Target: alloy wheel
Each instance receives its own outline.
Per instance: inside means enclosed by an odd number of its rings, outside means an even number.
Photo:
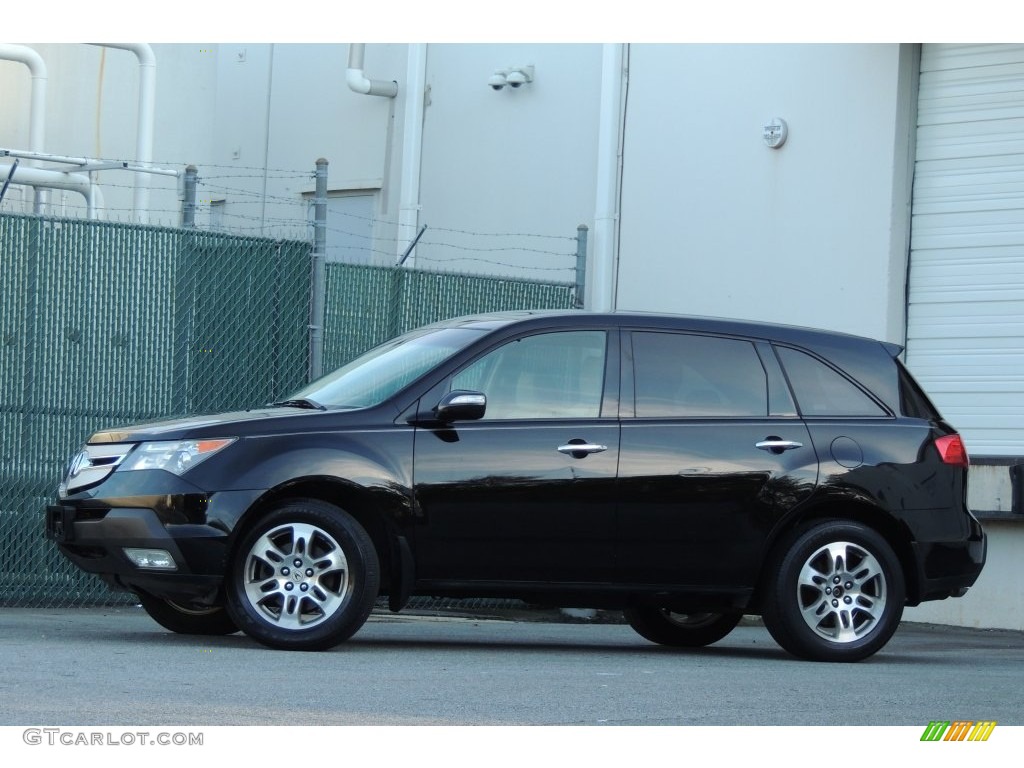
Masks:
[[[800,613],[807,625],[819,636],[835,643],[848,643],[856,641],[874,629],[885,611],[888,596],[885,574],[882,566],[873,554],[863,547],[848,541],[837,541],[822,546],[807,558],[800,571],[797,582],[797,597]]]
[[[284,630],[300,630],[313,627],[325,621],[342,609],[350,598],[353,587],[348,561],[342,547],[332,535],[318,526],[307,523],[288,523],[270,529],[256,540],[247,553],[244,566],[244,594],[251,606],[263,619]]]

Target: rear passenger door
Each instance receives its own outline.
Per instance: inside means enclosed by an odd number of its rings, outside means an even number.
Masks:
[[[812,493],[817,477],[817,460],[808,431],[798,414],[771,346],[762,342],[722,336],[635,329],[623,335],[622,420],[616,534],[618,567],[623,582],[648,585],[740,587],[754,585],[768,534],[779,517]]]

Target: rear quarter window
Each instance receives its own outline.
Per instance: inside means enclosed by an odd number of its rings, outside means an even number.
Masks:
[[[900,393],[900,407],[903,415],[913,418],[918,418],[930,421],[941,421],[941,416],[936,408],[910,373],[899,360],[895,360],[898,370]]]
[[[801,413],[804,417],[882,417],[889,416],[888,412],[848,378],[817,358],[798,350],[786,347],[777,347],[779,358],[785,370]]]

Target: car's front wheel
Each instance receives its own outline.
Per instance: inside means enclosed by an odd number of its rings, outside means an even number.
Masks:
[[[647,639],[660,644],[679,647],[701,647],[721,640],[733,630],[743,616],[741,612],[713,613],[679,613],[655,606],[638,605],[626,608],[623,612],[627,621],[634,630]]]
[[[773,638],[786,650],[799,657],[817,661],[844,662],[859,661],[875,653],[890,640],[901,619],[905,597],[905,582],[899,561],[892,548],[878,532],[862,524],[851,521],[825,521],[791,535],[779,548],[766,580],[762,617]]]
[[[229,611],[237,624],[249,636],[270,647],[292,650],[324,650],[345,641],[362,626],[371,612],[379,587],[379,562],[372,541],[362,526],[350,515],[338,507],[318,500],[301,499],[283,503],[261,518],[242,535],[229,568],[226,584]]]
[[[138,592],[137,596],[141,605],[148,615],[165,628],[176,633],[198,635],[225,635],[237,632],[238,628],[223,606],[206,606],[179,601],[165,600],[146,593]]]

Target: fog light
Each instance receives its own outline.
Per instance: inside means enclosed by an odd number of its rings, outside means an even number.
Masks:
[[[136,567],[145,569],[168,570],[177,570],[176,564],[169,551],[158,549],[124,548],[123,550],[126,555]]]

